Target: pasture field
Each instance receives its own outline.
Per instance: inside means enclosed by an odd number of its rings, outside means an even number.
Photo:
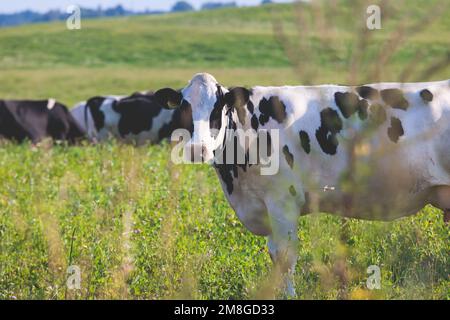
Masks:
[[[2,143],[0,147],[0,299],[157,299],[180,298],[205,299],[239,299],[281,297],[269,286],[274,280],[265,239],[253,235],[242,226],[225,199],[214,170],[208,166],[190,165],[176,166],[170,163],[170,144],[137,148],[112,142],[95,146],[87,145],[70,147],[45,143],[38,147]],[[223,85],[280,85],[306,83],[302,68],[314,75],[313,83],[348,83],[352,53],[358,40],[351,1],[336,1],[337,15],[332,19],[334,28],[327,36],[315,29],[307,34],[312,51],[294,67],[284,40],[295,42],[299,34],[294,6],[280,5],[167,15],[84,21],[81,30],[68,31],[63,22],[0,29],[0,98],[56,98],[69,106],[92,96],[104,94],[129,94],[138,90],[184,86],[194,73],[205,71],[212,73]],[[300,249],[295,281],[300,299],[450,299],[450,233],[442,218],[442,212],[430,206],[415,216],[390,223],[350,220],[317,213],[300,219]],[[442,57],[450,56],[450,14],[448,6],[440,8],[440,17],[402,42],[382,70],[383,81],[396,81],[405,69],[415,69],[407,79],[424,81],[448,79],[450,74],[448,64],[438,68],[431,74],[426,71]],[[436,1],[414,0],[406,3],[397,0],[389,12],[391,16],[366,46],[359,73],[367,75],[383,44],[389,40],[399,21],[405,21],[406,26],[417,25]],[[82,279],[80,290],[66,290],[67,268],[70,264],[80,266]],[[381,289],[371,291],[366,288],[367,268],[370,264],[381,267]],[[284,38],[278,35],[276,23],[282,21]]]

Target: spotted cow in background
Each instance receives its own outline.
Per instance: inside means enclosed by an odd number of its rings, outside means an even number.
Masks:
[[[331,85],[313,86],[234,88],[229,90],[223,87],[210,74],[197,74],[179,94],[174,90],[165,89],[165,100],[183,101],[182,106],[191,109],[194,123],[193,136],[184,147],[188,154],[199,154],[202,161],[209,162],[223,153],[230,131],[245,130],[277,130],[280,139],[267,139],[269,150],[278,150],[280,166],[276,175],[266,176],[260,174],[261,164],[240,163],[224,164],[213,162],[228,201],[243,224],[254,234],[268,237],[268,245],[271,259],[285,271],[287,294],[295,295],[292,277],[297,259],[297,233],[299,216],[314,211],[326,212],[352,218],[376,220],[391,220],[414,214],[429,203],[445,211],[447,217],[450,212],[450,81],[423,83],[383,83],[352,87]]]
[[[137,92],[128,97],[118,96],[94,97],[85,102],[80,103],[72,109],[72,113],[77,120],[88,133],[88,136],[95,141],[103,141],[112,137],[124,142],[140,145],[147,143],[158,143],[164,139],[169,138],[173,130],[180,127],[188,129],[192,131],[192,124],[191,115],[172,110],[165,109],[155,100],[153,92]]]
[[[99,96],[93,97],[86,101],[79,103],[71,109],[71,113],[78,123],[87,133],[89,138],[94,141],[103,141],[112,136],[117,136],[117,126],[119,118],[119,115],[114,111],[113,106],[117,104],[117,102],[124,98],[124,96],[112,96]]]
[[[57,141],[67,141],[70,143],[74,143],[84,138],[85,133],[72,116],[66,106],[52,99],[48,100],[0,100],[0,137],[18,142],[22,142],[27,139],[35,144],[46,138],[51,138]]]

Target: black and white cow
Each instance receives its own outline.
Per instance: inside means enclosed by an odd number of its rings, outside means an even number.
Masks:
[[[83,130],[79,126],[68,110],[66,106],[52,99],[48,100],[37,101],[27,100],[0,100],[0,137],[20,142],[22,142],[27,139],[34,143],[38,143],[45,138],[53,138],[54,140],[65,141],[72,143],[84,138],[85,134]]]
[[[228,201],[242,223],[254,234],[268,237],[268,248],[273,261],[285,271],[287,294],[295,295],[292,277],[297,259],[297,232],[299,216],[312,210],[360,219],[391,220],[414,214],[430,203],[450,214],[450,81],[405,84],[395,83],[383,83],[352,87],[331,85],[315,86],[237,88],[226,90],[210,74],[197,74],[174,101],[183,99],[184,108],[191,108],[194,124],[194,134],[185,147],[187,153],[208,162],[225,152],[230,139],[236,139],[234,133],[242,130],[257,133],[267,130],[269,135],[266,140],[270,153],[279,155],[279,168],[274,175],[261,175],[262,161],[252,165],[246,155],[243,163],[213,162]],[[258,143],[259,136],[255,135],[252,140],[240,144],[243,151],[248,151],[252,143]],[[177,92],[166,89],[166,95],[176,96]]]
[[[86,131],[89,138],[96,141],[102,141],[108,139],[109,137],[118,135],[117,128],[120,115],[115,112],[113,108],[124,96],[99,96],[88,99],[90,100],[79,103],[71,109],[71,113],[81,127]]]
[[[136,93],[128,97],[117,96],[97,97],[92,98],[85,102],[80,103],[72,109],[72,114],[86,131],[91,139],[97,141],[102,141],[112,137],[124,142],[133,143],[140,145],[147,143],[158,143],[162,140],[170,137],[173,130],[180,127],[188,129],[188,126],[192,127],[191,115],[184,115],[181,119],[181,112],[163,108],[154,97],[154,94],[150,92],[144,93]]]

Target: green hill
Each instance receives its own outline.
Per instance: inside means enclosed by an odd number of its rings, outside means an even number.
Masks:
[[[286,24],[288,33],[295,37],[293,5],[273,5],[254,8],[224,9],[214,11],[125,18],[83,21],[82,29],[77,31],[66,30],[64,22],[3,29],[0,34],[0,69],[21,68],[32,68],[72,66],[81,67],[134,66],[150,68],[221,67],[289,67],[289,62],[280,45],[273,36],[272,20],[277,19]],[[425,55],[438,55],[448,50],[450,35],[450,25],[448,16],[443,15],[438,21],[434,21],[432,26],[409,41],[396,57],[395,61],[411,57],[416,50],[425,49]],[[331,52],[326,44],[317,43],[317,53],[309,63],[319,64],[326,63],[322,67],[333,67],[334,63],[345,64],[347,56],[345,51],[355,31],[354,13],[347,4],[337,11],[336,27],[337,35],[335,40],[346,44]],[[424,10],[412,10],[416,15],[400,17],[410,24],[416,22],[431,6],[429,1],[413,0],[417,5],[424,4]],[[381,42],[386,40],[395,25],[388,20],[382,31],[377,32],[377,40]],[[314,15],[309,5],[303,5],[301,10],[305,10],[308,19]],[[319,37],[318,32],[310,32],[305,35],[310,38]],[[330,56],[333,52],[337,57]]]
[[[315,73],[314,82],[348,82],[348,74],[361,23],[365,23],[363,6],[358,12],[354,8],[355,1],[339,0],[333,14],[328,3],[323,18],[317,15],[317,10],[309,4],[290,4],[163,15],[93,20],[82,20],[82,30],[67,30],[64,22],[0,29],[0,96],[11,98],[43,98],[51,96],[72,104],[95,94],[121,93],[126,94],[139,89],[157,88],[161,86],[182,86],[197,71],[208,71],[218,75],[218,80],[228,85],[283,84],[303,83],[307,68]],[[408,67],[419,51],[422,57],[415,67],[423,69],[449,53],[450,25],[448,6],[427,27],[417,31],[402,44],[383,68],[384,80],[398,80],[399,72]],[[399,26],[404,22],[408,32],[439,1],[409,0],[406,14],[400,3],[390,4],[389,15],[383,21],[383,30],[373,31],[371,40],[365,48],[363,66],[374,66],[378,52]],[[293,58],[288,59],[289,50],[278,33],[273,32],[278,23],[282,23],[286,39],[295,47],[301,39],[307,39],[309,44],[308,55],[302,51],[294,52],[294,59],[300,60],[300,67],[292,68]],[[444,68],[432,76],[437,79],[448,78],[449,70]],[[300,27],[295,22],[299,13],[304,15],[305,24]],[[327,24],[325,30],[317,28],[321,18]],[[361,19],[355,19],[356,13],[361,14]]]

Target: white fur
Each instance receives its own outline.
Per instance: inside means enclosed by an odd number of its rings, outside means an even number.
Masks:
[[[106,140],[112,137],[120,138],[118,130],[118,124],[120,120],[120,114],[114,111],[113,107],[114,103],[124,98],[123,96],[108,96],[102,104],[99,110],[104,113],[105,117],[104,122],[104,127],[98,131],[98,139],[101,141]]]
[[[92,139],[97,136],[97,131],[95,127],[94,123],[90,110],[85,110],[86,108],[86,101],[82,101],[84,102],[80,102],[73,107],[70,111],[72,115],[77,123],[82,129],[84,131],[85,131],[89,139]],[[85,111],[87,111],[87,128],[86,126],[85,115]]]

